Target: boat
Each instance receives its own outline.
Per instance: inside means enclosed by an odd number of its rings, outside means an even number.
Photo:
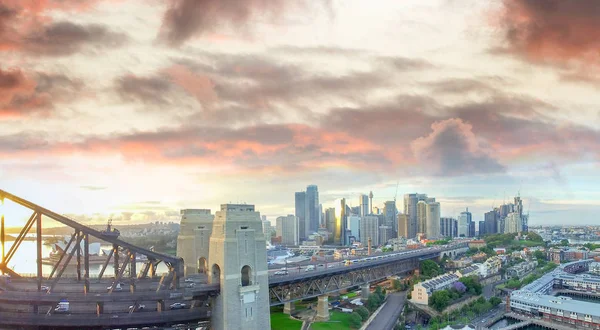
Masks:
[[[112,228],[112,219],[109,219],[105,230],[101,231],[101,233],[103,236],[115,238],[119,237],[120,233],[118,229]]]

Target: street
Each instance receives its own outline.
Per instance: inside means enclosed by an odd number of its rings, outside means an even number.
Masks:
[[[397,292],[391,294],[388,296],[386,305],[382,308],[377,316],[373,320],[369,325],[366,330],[389,330],[393,328],[403,308],[406,298],[407,292]]]

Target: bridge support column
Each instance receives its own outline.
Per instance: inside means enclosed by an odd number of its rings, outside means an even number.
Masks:
[[[284,304],[284,311],[283,309],[284,314],[292,315],[295,311],[295,303],[296,302],[292,301]],[[286,299],[291,299],[291,296],[288,294],[286,297]]]
[[[369,285],[368,283],[362,286],[361,287],[361,298],[363,299],[367,299],[369,297],[370,293],[370,283]]]
[[[96,311],[98,316],[104,313],[104,302],[97,302],[96,305]]]
[[[163,301],[162,299],[157,301],[157,312],[161,312],[165,311],[165,304],[164,299]]]
[[[318,297],[317,312],[315,320],[318,321],[327,321],[330,319],[329,310],[328,296],[327,295],[323,295]]]
[[[39,306],[36,304],[34,304],[33,307],[33,312],[34,314],[38,314],[39,310]]]

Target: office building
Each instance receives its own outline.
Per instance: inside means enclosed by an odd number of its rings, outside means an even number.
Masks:
[[[384,205],[384,213],[385,219],[384,224],[392,229],[392,232],[395,233],[398,231],[397,226],[397,220],[396,216],[397,212],[397,209],[395,201],[386,201]]]
[[[426,234],[427,226],[427,202],[423,200],[417,203],[417,235],[421,235]]]
[[[299,223],[299,233],[300,239],[304,239],[307,237],[306,234],[306,192],[295,192],[295,215],[298,219]]]
[[[426,234],[428,239],[435,239],[440,237],[440,203],[433,201],[428,203],[427,202],[426,215]]]
[[[379,226],[379,245],[385,245],[390,239],[394,238],[393,235],[393,230],[390,226],[382,225],[383,226]]]
[[[522,225],[521,218],[518,213],[514,212],[509,214],[508,214],[505,219],[505,224],[504,233],[518,233],[522,231]]]
[[[369,201],[369,196],[364,194],[361,194],[359,197],[359,202],[360,212],[359,214],[361,217],[370,214]]]
[[[409,219],[408,215],[404,214],[398,214],[397,218],[398,220],[398,230],[397,237],[408,238],[408,223]]]
[[[263,218],[262,223],[263,233],[265,236],[266,241],[270,242],[271,238],[271,234],[272,228],[270,221],[266,220],[266,218],[264,215]]]
[[[493,210],[484,214],[484,231],[486,235],[499,233],[498,232],[498,222],[499,214],[494,210]]]
[[[327,208],[325,211],[325,226],[327,230],[330,234],[330,237],[333,237],[333,234],[335,230],[335,208]]]
[[[276,235],[281,238],[281,244],[289,246],[295,246],[299,245],[299,223],[298,218],[294,215],[290,215],[286,216],[281,216],[276,219]]]
[[[305,213],[306,215],[306,238],[309,235],[317,232],[320,224],[320,213],[318,187],[315,185],[308,185],[306,192],[306,209]]]
[[[454,238],[457,234],[457,220],[452,218],[444,217],[445,218],[440,218],[440,235],[444,237]]]
[[[348,209],[345,198],[342,198],[335,201],[335,222],[333,234],[334,240],[334,244],[343,245],[347,245],[346,239],[347,209]]]
[[[480,237],[484,237],[482,236],[486,235],[485,226],[485,221],[479,221],[478,224],[478,236]]]
[[[350,231],[350,236],[354,237],[358,240],[360,236],[360,223],[361,217],[357,215],[353,214],[351,214],[347,216],[348,222],[347,227]]]
[[[457,220],[457,231],[458,237],[469,237],[470,226],[470,222],[469,212],[461,212]]]
[[[360,235],[360,240],[362,244],[366,246],[368,243],[368,239],[371,238],[373,246],[379,246],[379,218],[375,215],[368,215],[361,218],[359,231]]]
[[[408,226],[408,237],[413,238],[417,236],[417,232],[419,232],[418,226],[417,209],[417,205],[419,201],[425,201],[428,195],[424,194],[412,193],[414,194],[408,194],[404,195],[404,214],[408,215],[409,219]]]

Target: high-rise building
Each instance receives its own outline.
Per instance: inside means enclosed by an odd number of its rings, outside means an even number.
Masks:
[[[262,216],[262,223],[263,233],[265,236],[266,241],[270,242],[271,240],[271,235],[272,227],[270,221],[269,222],[266,218],[266,216]]]
[[[419,201],[423,200],[423,201],[427,198],[427,194],[421,194],[414,193],[410,194],[404,194],[404,208],[403,213],[408,215],[409,219],[408,226],[408,237],[412,238],[416,237],[419,230],[417,210],[417,205]]]
[[[392,237],[393,233],[393,229],[389,226],[384,225],[379,227],[379,245],[383,245],[387,244],[388,241],[394,237]]]
[[[469,218],[466,212],[461,212],[457,220],[457,233],[458,237],[469,237],[469,226],[470,226],[469,222]]]
[[[485,221],[479,221],[478,224],[478,236],[480,237],[484,237],[482,236],[486,235],[485,225]]]
[[[491,210],[493,211],[486,212],[484,215],[484,221],[485,233],[486,235],[491,234],[496,234],[498,231],[498,221],[499,215],[497,211],[495,210]],[[480,235],[481,237],[481,232]]]
[[[330,234],[330,238],[331,237],[335,230],[335,208],[327,208],[325,211],[325,225],[327,229],[327,230]]]
[[[348,223],[347,227],[350,231],[350,236],[354,236],[358,240],[360,236],[360,225],[361,217],[357,215],[353,214],[352,214],[348,216],[347,215]]]
[[[396,236],[393,234],[396,233],[398,229],[397,228],[397,220],[396,216],[397,212],[396,202],[394,201],[386,201],[384,205],[384,207],[385,225],[391,228],[393,233],[392,232],[392,236]]]
[[[472,213],[470,212],[469,211],[467,206],[466,211],[460,213],[462,214],[464,213],[465,214],[467,218],[468,228],[468,236],[466,237],[475,237],[475,225],[472,219]]]
[[[368,243],[368,239],[371,238],[373,246],[379,246],[379,220],[377,216],[373,215],[368,215],[361,218],[360,227],[360,240],[362,244],[366,246]]]
[[[362,194],[359,196],[360,214],[361,218],[363,216],[370,214],[369,203],[369,199],[368,195]]]
[[[295,192],[295,215],[298,219],[299,225],[299,233],[300,239],[304,239],[307,237],[306,234],[306,192]]]
[[[369,196],[369,212],[367,213],[372,214],[373,214],[373,193],[374,192],[370,191]]]
[[[407,238],[408,236],[408,224],[409,218],[407,214],[398,214],[397,219],[398,217],[398,232],[397,236],[400,237]]]
[[[426,234],[427,230],[427,202],[422,200],[417,203],[417,229],[418,227],[417,235],[420,234]]]
[[[440,235],[445,237],[449,237],[451,238],[456,237],[457,227],[457,220],[452,218],[444,217],[445,218],[440,218]]]
[[[505,219],[505,226],[504,233],[517,233],[522,231],[522,220],[518,213],[514,212],[509,214],[508,214],[506,218]]]
[[[350,214],[356,215],[360,215],[360,206],[354,206],[356,207],[351,207],[350,210]]]
[[[276,219],[276,235],[281,237],[281,245],[295,246],[299,245],[299,223],[298,218],[294,215],[290,215],[286,216],[281,216]]]
[[[314,185],[307,186],[306,195],[306,238],[309,235],[317,232],[319,227],[320,221],[320,215],[318,187]]]
[[[324,227],[325,225],[325,220],[323,214],[323,208],[322,204],[319,204],[319,208],[318,212],[319,218],[319,228]]]
[[[427,203],[426,214],[426,234],[428,239],[435,239],[440,237],[440,203],[435,201]]]
[[[347,215],[347,208],[345,198],[342,198],[335,201],[335,222],[333,235],[335,244],[344,245],[346,244],[345,240]]]

